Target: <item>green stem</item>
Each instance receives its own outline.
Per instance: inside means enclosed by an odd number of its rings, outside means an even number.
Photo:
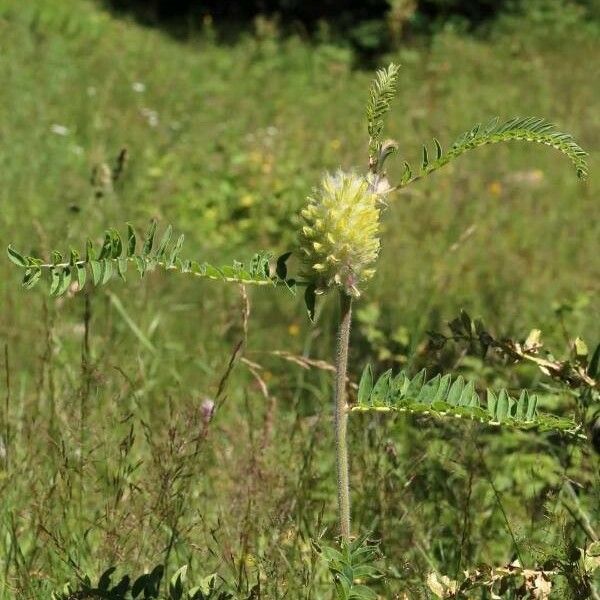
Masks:
[[[349,472],[347,441],[347,428],[348,414],[346,400],[346,375],[347,369],[352,300],[351,296],[342,291],[340,295],[340,316],[337,341],[335,391],[334,399],[335,433],[337,472],[337,480],[340,532],[343,540],[348,541],[350,537],[350,505]]]

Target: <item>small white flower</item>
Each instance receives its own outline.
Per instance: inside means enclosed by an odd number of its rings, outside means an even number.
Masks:
[[[159,123],[159,119],[157,111],[146,107],[145,107],[140,110],[142,115],[146,120],[151,127],[157,127]]]
[[[215,409],[215,404],[213,400],[207,397],[202,401],[201,406],[201,413],[202,419],[205,425],[208,425],[212,419]]]
[[[133,91],[137,93],[144,93],[146,89],[146,87],[144,83],[140,82],[133,82],[131,86]]]
[[[366,177],[369,184],[369,189],[374,193],[381,197],[391,192],[393,189],[385,175],[378,174],[376,175],[370,174]]]
[[[70,131],[66,126],[58,124],[52,124],[51,128],[51,132],[57,135],[64,136],[65,136],[69,135]]]

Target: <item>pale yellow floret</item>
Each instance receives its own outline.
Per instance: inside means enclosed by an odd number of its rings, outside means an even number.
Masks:
[[[379,230],[379,198],[365,178],[339,171],[334,175],[325,175],[314,196],[307,199],[308,204],[300,213],[304,223],[301,229],[300,241],[306,267],[304,275],[314,283],[318,291],[322,292],[334,285],[340,286],[349,294],[356,296],[360,294],[359,287],[374,275],[373,265],[378,255],[380,244],[378,236]]]

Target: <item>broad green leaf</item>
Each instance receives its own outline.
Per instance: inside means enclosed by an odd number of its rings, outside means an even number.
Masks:
[[[452,379],[450,374],[446,374],[441,378],[440,383],[434,398],[433,399],[433,403],[447,397],[451,383]]]
[[[40,268],[30,268],[26,270],[22,283],[22,284],[25,289],[30,289],[34,287],[39,281],[41,277],[42,272]]]
[[[128,266],[128,262],[127,259],[123,258],[119,258],[116,262],[118,276],[124,281],[126,281],[126,274]]]
[[[104,241],[99,254],[98,259],[100,262],[104,259],[112,257],[112,238],[110,230],[105,233]]]
[[[102,271],[102,275],[101,284],[103,285],[107,283],[111,278],[113,274],[113,264],[111,260],[105,260],[101,262],[103,267]]]
[[[473,393],[475,393],[475,387],[473,381],[469,381],[462,391],[458,404],[462,406],[468,406],[471,402]]]
[[[527,390],[522,390],[517,403],[515,415],[515,419],[523,420],[526,414],[527,406],[529,402],[528,394]]]
[[[156,252],[157,259],[160,261],[164,258],[166,252],[171,239],[172,233],[172,226],[168,225],[162,237]]]
[[[96,286],[99,285],[102,280],[103,276],[103,269],[104,261],[93,260],[89,262],[91,271],[93,284]]]
[[[69,287],[71,282],[72,272],[73,272],[71,267],[66,267],[62,269],[62,274],[60,279],[60,283],[57,290],[56,290],[54,295],[59,296],[63,295],[67,291]]]
[[[438,374],[431,380],[423,385],[420,391],[417,396],[416,401],[430,404],[435,398],[437,394],[440,384],[441,380],[441,376]]]
[[[63,277],[63,270],[60,266],[52,270],[51,274],[50,295],[55,296],[61,286],[62,281]]]
[[[175,245],[172,250],[170,254],[169,261],[169,265],[174,265],[176,260],[178,257],[183,245],[185,237],[184,234],[180,234]]]
[[[509,397],[506,390],[502,389],[498,395],[498,400],[496,410],[496,417],[497,421],[501,422],[509,416]]]
[[[534,394],[529,396],[529,401],[527,407],[526,416],[526,420],[530,421],[534,420],[536,412],[537,403],[538,397]]]
[[[114,259],[118,258],[122,256],[123,246],[120,234],[116,229],[111,228],[109,231],[111,238],[111,252],[110,257]]]
[[[276,264],[276,274],[279,279],[283,280],[287,279],[287,266],[286,262],[292,254],[292,252],[286,252],[278,257]]]
[[[78,264],[76,265],[77,273],[78,287],[80,291],[84,288],[86,281],[87,272],[84,264]]]
[[[311,284],[306,287],[304,295],[304,299],[309,318],[311,322],[314,322],[315,315],[316,295],[316,290],[315,286]]]
[[[359,384],[357,401],[359,405],[365,405],[370,403],[371,392],[373,388],[373,375],[371,365],[367,364],[364,369]]]
[[[27,267],[28,263],[26,259],[10,245],[9,245],[7,249],[8,258],[16,265],[22,267]]]
[[[157,223],[154,219],[150,225],[145,235],[144,241],[142,249],[142,256],[147,256],[152,251],[154,239],[157,227]]]
[[[458,405],[465,385],[463,377],[459,375],[451,386],[449,391],[447,400],[448,404],[453,405]]]
[[[127,257],[131,257],[135,255],[136,247],[136,241],[137,243],[135,231],[133,227],[130,223],[127,223]]]
[[[110,585],[112,574],[116,571],[116,567],[112,566],[105,571],[100,577],[97,585],[98,589],[105,592],[108,591]]]
[[[423,369],[411,380],[408,386],[406,393],[406,397],[412,399],[417,397],[425,381],[426,375],[426,371],[427,370]]]
[[[370,397],[370,404],[377,406],[383,405],[388,402],[388,398],[390,387],[390,381],[392,372],[390,368],[389,370],[382,374],[381,376],[374,385]]]
[[[492,390],[488,389],[487,392],[487,402],[488,412],[490,417],[495,420],[496,418],[496,413],[498,400],[496,394]]]

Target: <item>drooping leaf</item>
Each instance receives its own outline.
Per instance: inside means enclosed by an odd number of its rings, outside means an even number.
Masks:
[[[276,263],[276,273],[278,277],[282,280],[287,280],[287,265],[286,263],[290,256],[291,256],[292,252],[286,252],[278,257]]]
[[[559,151],[569,158],[575,167],[577,176],[584,180],[588,175],[587,154],[575,141],[571,135],[556,130],[554,125],[541,118],[533,117],[515,117],[503,123],[499,123],[497,118],[492,119],[487,125],[477,124],[469,130],[459,136],[448,151],[444,154],[438,141],[434,139],[436,150],[436,160],[430,160],[426,146],[423,146],[421,170],[417,177],[407,176],[407,167],[397,186],[401,188],[442,167],[469,150],[485,145],[509,141],[526,141],[549,146]]]
[[[315,315],[316,293],[316,288],[312,283],[306,287],[304,296],[304,300],[309,318],[311,322],[314,322]]]
[[[116,571],[116,567],[112,566],[103,573],[99,579],[98,583],[97,588],[102,591],[107,591],[110,585],[112,574]]]
[[[23,287],[26,289],[32,289],[39,281],[41,277],[42,271],[40,268],[34,267],[26,269],[22,282]]]
[[[20,267],[27,267],[28,263],[26,259],[19,253],[10,245],[9,245],[7,249],[7,254],[9,259],[15,264]]]

